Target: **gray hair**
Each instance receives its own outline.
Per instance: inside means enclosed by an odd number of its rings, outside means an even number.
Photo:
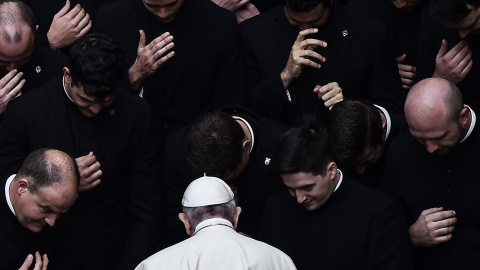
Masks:
[[[226,203],[213,205],[197,207],[183,207],[183,212],[188,218],[193,228],[195,228],[198,224],[207,219],[216,217],[223,218],[233,223],[234,218],[235,214],[235,210],[236,206],[235,199],[234,199]]]

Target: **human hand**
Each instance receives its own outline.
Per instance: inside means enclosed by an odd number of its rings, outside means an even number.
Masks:
[[[78,39],[88,33],[92,26],[92,22],[88,13],[78,4],[70,11],[70,1],[66,0],[65,4],[59,12],[55,14],[47,34],[47,36],[51,49],[56,50],[71,45]]]
[[[80,181],[79,192],[87,191],[95,187],[101,183],[100,177],[102,176],[102,172],[100,169],[101,166],[92,151],[88,155],[82,156],[75,159],[80,173]]]
[[[449,210],[443,211],[443,207],[438,208],[431,208],[423,211],[415,223],[410,227],[409,231],[412,241],[415,246],[425,246],[427,247],[436,245],[450,240],[452,236],[452,232],[454,229],[454,225],[457,221],[455,210]]]
[[[237,19],[238,24],[239,23],[250,18],[260,14],[259,10],[251,3],[246,3],[243,8],[239,9],[237,9],[234,13]]]
[[[472,53],[470,47],[466,41],[462,40],[458,44],[448,51],[448,46],[447,41],[443,38],[442,44],[436,57],[435,71],[432,77],[439,77],[450,81],[455,84],[461,83],[471,70],[473,63],[472,57]]]
[[[317,94],[318,99],[324,102],[324,106],[330,110],[333,106],[334,105],[343,100],[343,93],[337,82],[331,82],[326,85],[322,86],[318,85],[314,88],[313,92]]]
[[[409,90],[413,84],[416,74],[416,67],[410,65],[402,64],[403,62],[406,58],[406,54],[403,54],[403,55],[397,58],[396,58],[398,66],[398,68],[404,90]]]
[[[314,51],[318,46],[326,47],[327,43],[323,41],[315,39],[305,39],[306,36],[315,33],[319,30],[315,28],[310,28],[300,31],[292,47],[289,58],[286,65],[281,74],[281,77],[286,90],[291,83],[291,82],[300,75],[302,71],[304,66],[310,66],[315,68],[319,68],[322,66],[320,64],[310,59],[312,58],[321,62],[326,62],[326,58]]]
[[[217,4],[217,5],[226,9],[232,12],[234,12],[236,11],[248,3],[249,3],[249,0],[213,0],[211,1]]]
[[[146,46],[146,36],[143,30],[140,30],[140,37],[136,60],[129,70],[129,76],[130,82],[134,90],[139,90],[144,79],[152,74],[164,63],[174,56],[175,52],[171,50],[168,54],[164,55],[166,52],[174,47],[173,36],[166,32],[155,39]]]
[[[44,254],[43,257],[43,262],[39,252],[37,251],[35,254],[35,265],[33,270],[46,270],[49,262],[47,254]],[[32,264],[33,262],[33,256],[30,254],[29,254],[22,265],[19,269],[20,270],[28,270]]]
[[[23,72],[17,72],[15,68],[5,75],[0,81],[0,115],[3,114],[6,109],[8,102],[14,98],[21,95],[21,90],[25,83],[25,79],[21,79]]]

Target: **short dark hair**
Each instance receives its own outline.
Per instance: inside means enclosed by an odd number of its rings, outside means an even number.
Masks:
[[[32,34],[36,32],[36,20],[35,16],[33,12],[24,2],[16,0],[2,0],[0,3],[0,29],[2,29],[2,35],[6,41],[10,42],[13,40],[17,42],[21,41],[21,26],[25,24],[32,30]],[[5,30],[7,26],[11,27],[15,27],[15,33],[13,38],[10,33]],[[10,7],[7,3],[14,3],[15,8]]]
[[[310,124],[299,127],[292,128],[285,133],[280,140],[277,146],[274,161],[274,169],[281,174],[290,174],[302,172],[307,173],[311,173],[314,175],[325,175],[326,173],[329,162],[334,161],[330,144],[328,138],[327,133],[317,125],[311,122]]]
[[[240,125],[229,115],[223,112],[210,112],[201,117],[194,123],[189,132],[187,140],[187,158],[195,177],[201,176],[205,173],[210,176],[214,176],[225,180],[238,166],[242,162],[243,146],[243,142],[245,138],[245,133]]]
[[[327,120],[326,130],[329,135],[330,141],[332,145],[333,154],[338,161],[348,164],[353,164],[364,154],[365,150],[369,147],[375,148],[384,144],[383,134],[382,121],[378,108],[370,102],[366,100],[345,100],[336,104],[331,110],[328,115]]]
[[[51,151],[59,151],[51,148],[41,148],[30,153],[25,159],[15,178],[17,179],[24,178],[28,179],[29,183],[29,191],[33,194],[43,187],[58,186],[61,182],[65,180],[65,168],[60,166],[50,158],[49,153]],[[75,182],[78,188],[80,178],[79,170],[76,163],[68,154],[64,153],[69,159],[70,164],[74,169],[74,173],[76,178]]]
[[[123,54],[120,45],[112,38],[105,34],[91,33],[77,40],[72,46],[69,53],[69,67],[72,79],[72,84],[76,86],[82,85],[86,94],[100,98],[115,94],[119,86],[122,81],[124,64]]]
[[[467,7],[467,3],[477,9],[480,5],[480,0],[431,0],[431,10],[433,15],[437,17],[441,21],[451,23],[455,23],[459,22],[465,18],[472,10]]]
[[[193,228],[194,228],[200,223],[205,220],[216,217],[223,218],[233,223],[234,220],[236,204],[234,199],[226,203],[213,205],[197,207],[183,207],[183,213],[186,214]]]
[[[330,7],[332,1],[330,0],[284,0],[284,5],[289,9],[295,12],[299,12],[300,13],[304,12],[308,12],[312,10],[316,7],[321,3],[323,3],[326,7]]]

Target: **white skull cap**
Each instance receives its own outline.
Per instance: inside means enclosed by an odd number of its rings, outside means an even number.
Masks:
[[[216,177],[204,176],[192,181],[185,191],[182,201],[182,205],[185,207],[197,207],[213,205],[226,203],[232,200],[234,197],[233,191],[231,189],[224,181]]]

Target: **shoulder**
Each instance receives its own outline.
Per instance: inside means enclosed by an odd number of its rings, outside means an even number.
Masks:
[[[265,12],[251,18],[239,24],[239,26],[242,31],[251,32],[251,31],[256,32],[263,29],[267,29],[271,27],[276,21],[281,20],[284,16],[283,5],[279,5]]]
[[[130,114],[137,115],[151,115],[151,105],[146,101],[138,96],[127,91],[122,89],[118,89],[117,95],[115,98],[115,107],[126,111]]]

